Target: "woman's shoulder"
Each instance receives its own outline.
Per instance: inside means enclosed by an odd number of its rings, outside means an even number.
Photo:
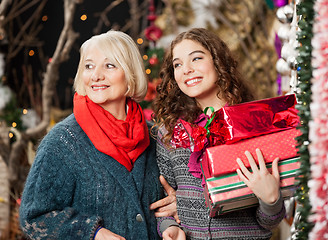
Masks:
[[[49,132],[49,134],[57,134],[60,132],[73,132],[77,134],[81,132],[81,131],[83,132],[82,128],[80,127],[75,118],[74,114],[71,114],[56,124],[54,126]]]
[[[64,142],[68,143],[81,138],[84,133],[82,129],[77,122],[74,116],[74,114],[72,114],[67,117],[54,125],[50,130],[44,137],[41,142],[41,144],[49,143],[52,144],[61,144],[59,143]]]
[[[71,159],[67,156],[72,156],[78,149],[76,144],[79,139],[77,133],[78,131],[74,130],[76,127],[76,121],[73,115],[69,115],[69,116],[59,122],[53,126],[45,136],[41,139],[37,148],[36,159],[35,157],[34,164],[36,166],[40,166],[40,164],[47,164],[51,163],[55,167],[59,167],[59,165],[63,165],[62,159]]]

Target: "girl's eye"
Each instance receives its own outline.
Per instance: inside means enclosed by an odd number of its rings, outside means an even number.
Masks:
[[[197,57],[193,58],[193,61],[196,61],[202,59],[202,57]]]
[[[177,63],[173,65],[175,69],[176,68],[180,66],[182,65],[179,63]]]

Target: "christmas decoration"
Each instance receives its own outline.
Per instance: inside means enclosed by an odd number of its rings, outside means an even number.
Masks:
[[[181,0],[168,0],[164,2],[166,2],[166,6],[162,12],[162,14],[158,17],[156,21],[156,25],[160,27],[163,31],[164,35],[170,34],[172,33],[176,33],[178,29],[177,30],[178,26],[182,26],[186,27],[191,25],[191,24],[195,22],[195,18],[196,16],[193,10],[192,5],[192,4],[196,2],[196,3],[199,1]]]
[[[294,93],[296,89],[296,77],[297,73],[296,71],[297,67],[297,63],[296,58],[298,54],[297,48],[299,43],[296,39],[297,29],[297,24],[298,20],[296,12],[296,3],[291,3],[281,7],[277,10],[276,15],[278,19],[282,24],[277,33],[278,38],[281,40],[281,47],[278,61],[276,63],[276,69],[279,74],[277,79],[278,89],[278,94]],[[278,47],[276,51],[279,51]],[[278,41],[278,39],[275,40]]]
[[[162,34],[162,30],[154,24],[157,17],[155,14],[155,10],[154,1],[150,1],[148,20],[149,20],[149,27],[146,28],[144,33],[146,38],[149,42],[149,47],[146,53],[143,57],[147,75],[148,75],[148,90],[146,95],[144,99],[140,104],[145,111],[145,115],[147,120],[151,120],[151,116],[152,112],[149,108],[150,108],[151,103],[155,97],[156,93],[156,88],[160,81],[159,74],[162,62],[164,55],[164,49],[156,47],[157,41],[161,38]]]
[[[34,109],[24,109],[22,112],[21,118],[22,122],[22,126],[26,129],[29,128],[33,128],[37,126],[40,122],[40,119],[38,115]]]
[[[148,40],[154,43],[159,40],[162,35],[162,30],[158,27],[155,25],[155,21],[157,18],[157,16],[155,14],[155,10],[154,1],[152,0],[150,2],[149,10],[149,14],[147,18],[150,23],[150,26],[145,29],[145,35]]]
[[[0,112],[1,114],[1,110],[4,109],[4,108],[10,100],[11,98],[12,93],[11,92],[10,88],[7,86],[3,86],[0,82]]]
[[[149,48],[146,52],[146,56],[144,56],[144,64],[147,71],[148,69],[147,73],[149,78],[149,81],[152,81],[152,79],[156,79],[159,78],[159,75],[162,62],[164,55],[164,49],[162,48]]]
[[[312,81],[312,102],[310,106],[312,117],[309,127],[309,135],[311,142],[310,148],[311,178],[308,184],[310,188],[309,193],[310,202],[312,206],[312,211],[313,215],[308,218],[315,224],[309,235],[309,239],[327,239],[328,237],[328,179],[328,158],[327,154],[328,148],[328,131],[327,127],[328,121],[328,115],[327,111],[328,107],[328,78],[327,80],[328,72],[328,51],[327,53],[328,45],[328,0],[317,0],[314,5],[315,14],[315,20],[313,24],[312,55],[313,76]]]
[[[288,0],[273,0],[274,4],[276,7],[280,7],[286,5],[288,2]]]
[[[309,222],[309,217],[311,213],[311,207],[309,199],[309,188],[308,183],[311,174],[310,172],[309,145],[309,122],[311,118],[310,106],[312,93],[311,88],[312,67],[311,63],[312,49],[311,42],[313,34],[312,29],[314,14],[313,4],[314,6],[314,0],[309,0],[303,1],[296,5],[297,9],[297,14],[299,17],[298,25],[300,30],[297,34],[297,38],[300,44],[298,48],[299,54],[297,60],[299,69],[297,78],[298,82],[297,89],[297,95],[298,103],[295,107],[299,110],[298,114],[300,118],[300,125],[298,128],[302,133],[302,135],[296,138],[298,151],[300,155],[300,160],[301,164],[300,171],[300,186],[296,192],[296,199],[300,206],[297,210],[299,218],[295,225],[296,229],[295,239],[309,239],[308,235],[313,226],[313,223]]]
[[[0,82],[0,122],[3,121],[5,122],[7,126],[11,126],[20,130],[24,129],[21,118],[22,113],[21,109],[17,107],[17,104],[15,95],[8,86],[3,86]]]

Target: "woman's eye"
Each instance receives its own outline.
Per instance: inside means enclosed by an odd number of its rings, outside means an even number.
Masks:
[[[111,68],[115,68],[115,65],[114,65],[110,63],[109,63],[105,65],[107,66],[106,67],[110,69]]]
[[[91,64],[86,64],[85,67],[85,69],[92,69],[93,67],[93,65]]]

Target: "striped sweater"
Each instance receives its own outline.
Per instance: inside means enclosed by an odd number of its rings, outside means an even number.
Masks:
[[[200,239],[269,239],[272,235],[271,229],[275,228],[283,218],[285,214],[285,208],[281,197],[275,204],[268,205],[260,201],[259,207],[250,208],[229,213],[211,218],[209,215],[209,211],[205,204],[205,200],[202,185],[202,180],[195,177],[189,173],[188,163],[190,155],[190,150],[181,148],[178,149],[168,150],[158,138],[157,143],[157,159],[160,171],[172,187],[176,190],[177,204],[177,209],[179,217],[181,221],[180,225],[187,235],[187,239],[195,240]],[[173,218],[158,218],[158,230],[160,235],[169,225],[175,225]]]

